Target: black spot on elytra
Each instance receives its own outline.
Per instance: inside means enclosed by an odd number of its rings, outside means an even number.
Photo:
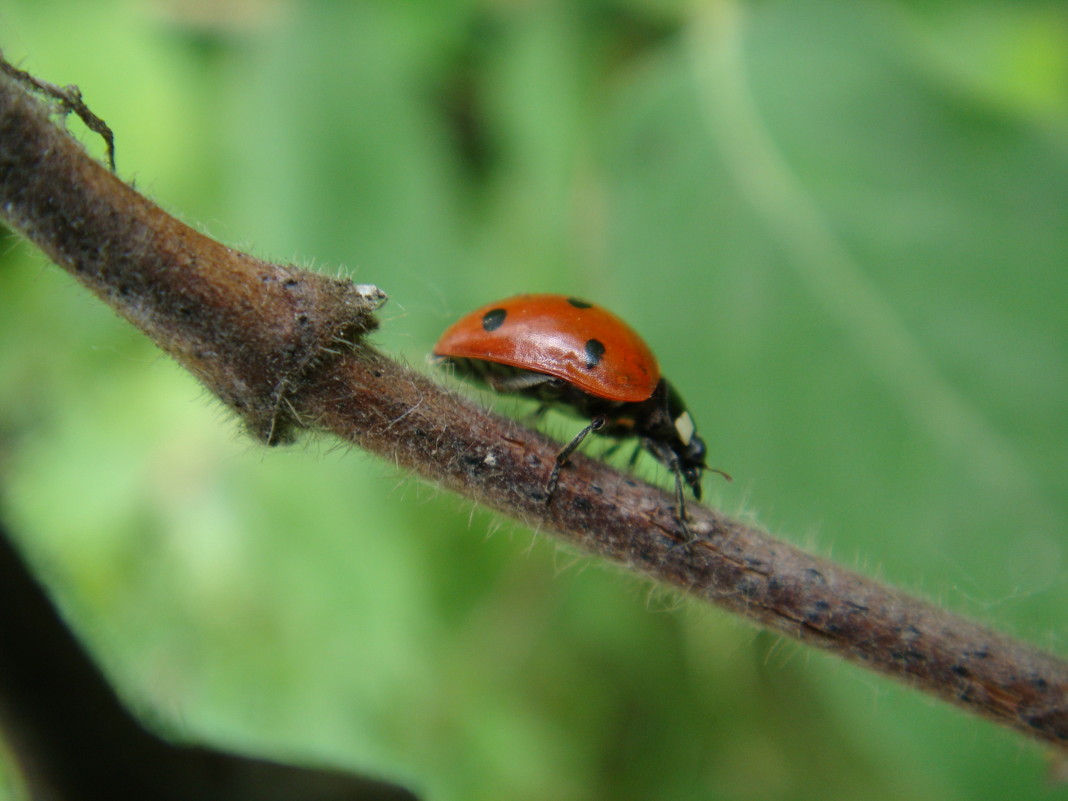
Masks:
[[[586,301],[577,298],[569,297],[566,302],[576,308],[583,309],[592,307],[592,304]]]
[[[605,352],[605,346],[598,339],[590,339],[585,344],[586,368],[591,369],[597,366],[600,362]]]
[[[483,315],[482,322],[482,326],[485,331],[494,331],[502,325],[507,315],[506,309],[500,308],[495,308]]]

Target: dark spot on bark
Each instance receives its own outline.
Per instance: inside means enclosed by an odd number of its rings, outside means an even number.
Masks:
[[[737,589],[738,593],[748,599],[753,600],[762,596],[764,587],[762,583],[751,577],[747,576],[737,583]]]

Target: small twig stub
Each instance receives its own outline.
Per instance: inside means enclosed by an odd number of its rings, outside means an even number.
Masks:
[[[106,122],[92,111],[85,102],[78,86],[74,85],[61,86],[42,80],[23,70],[16,68],[7,61],[0,51],[0,71],[37,93],[55,102],[61,115],[73,113],[92,131],[104,139],[107,152],[108,165],[112,172],[116,171],[114,134]]]

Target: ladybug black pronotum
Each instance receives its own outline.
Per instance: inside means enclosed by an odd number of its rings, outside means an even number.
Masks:
[[[591,432],[619,439],[637,437],[644,448],[674,473],[677,516],[688,541],[694,539],[686,523],[683,482],[689,486],[695,498],[700,499],[706,449],[681,398],[661,374],[656,359],[644,341],[620,318],[600,307],[578,299],[556,294],[524,294],[489,304],[461,318],[444,332],[433,351],[434,361],[451,365],[463,376],[483,382],[497,392],[529,395],[545,404],[561,405],[591,421],[559,452],[547,484],[547,496],[551,500],[561,469],[573,452]]]

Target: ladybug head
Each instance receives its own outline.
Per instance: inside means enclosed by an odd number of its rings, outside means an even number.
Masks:
[[[665,443],[674,455],[679,471],[697,499],[701,499],[701,474],[707,467],[705,460],[706,448],[704,441],[696,434],[696,428],[693,420],[677,392],[665,381],[661,381],[666,390],[666,405],[667,419],[665,429]]]
[[[679,462],[679,468],[685,481],[692,491],[695,498],[700,500],[702,494],[701,481],[702,473],[707,467],[705,460],[706,448],[704,441],[693,433],[690,438],[688,443],[681,448],[675,449]]]

